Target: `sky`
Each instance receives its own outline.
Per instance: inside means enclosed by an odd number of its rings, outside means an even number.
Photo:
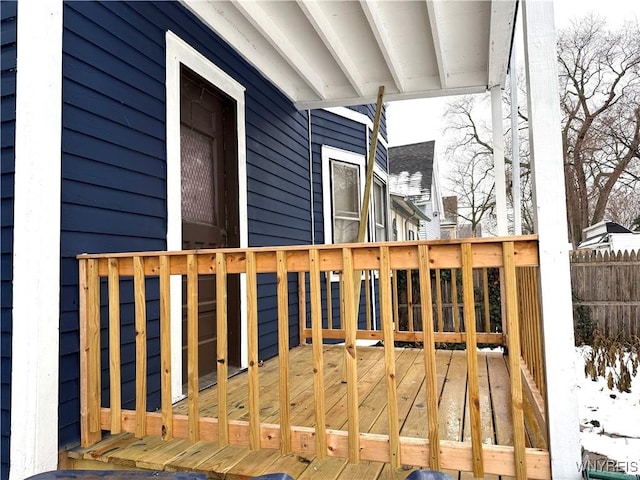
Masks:
[[[387,111],[388,135],[389,146],[403,145],[436,139],[436,152],[439,159],[440,173],[446,175],[447,165],[443,160],[447,141],[443,131],[446,126],[443,117],[448,98],[439,98],[401,101],[389,103]],[[606,18],[609,25],[619,25],[626,19],[640,19],[640,0],[554,0],[554,11],[556,28],[561,28],[569,26],[571,20],[585,15],[591,11]],[[524,61],[521,54],[518,64]],[[521,30],[515,34],[521,38]],[[489,109],[490,103],[486,102]]]

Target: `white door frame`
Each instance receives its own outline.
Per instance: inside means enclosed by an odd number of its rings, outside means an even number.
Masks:
[[[166,31],[166,100],[167,158],[167,250],[181,250],[182,246],[180,122],[180,64],[184,65],[205,79],[234,100],[236,104],[239,214],[240,248],[248,247],[247,196],[245,111],[245,88],[239,83],[171,31]],[[171,279],[171,344],[172,378],[172,397],[175,402],[183,397],[182,390],[182,283],[180,277],[174,275]],[[240,319],[241,367],[247,367],[247,326],[245,298],[246,298],[246,279],[241,275],[240,284]]]

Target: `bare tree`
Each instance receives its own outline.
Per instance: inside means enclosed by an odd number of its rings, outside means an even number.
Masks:
[[[603,20],[591,15],[572,22],[571,28],[558,32],[558,56],[564,166],[567,195],[567,210],[570,240],[575,245],[581,241],[582,230],[607,216],[629,227],[640,214],[640,196],[637,192],[640,182],[640,41],[638,22],[628,23],[615,31],[608,30]],[[487,158],[485,164],[492,168],[489,159],[493,153],[491,130],[483,119],[479,106],[484,102],[484,111],[488,110],[488,97],[467,96],[455,99],[448,105],[447,118],[452,139],[446,154],[456,162],[482,155]],[[519,109],[520,152],[523,228],[525,232],[533,230],[531,199],[527,113],[523,106]],[[511,162],[510,135],[506,135],[505,154],[508,179]],[[503,111],[507,113],[510,96],[507,91],[503,96]],[[507,199],[512,203],[511,189],[507,188]],[[519,90],[524,88],[524,82],[518,82]],[[456,183],[464,181],[459,175]],[[465,169],[455,168],[454,173]]]
[[[493,213],[495,206],[495,182],[493,172],[493,166],[487,162],[487,156],[481,154],[471,154],[466,160],[456,162],[448,175],[448,179],[452,184],[452,189],[458,198],[458,207],[457,216],[469,223],[473,237],[478,227],[483,221],[487,221],[489,216]]]
[[[627,23],[616,31],[608,30],[603,19],[591,15],[573,22],[569,28],[560,32],[558,38],[558,55],[562,114],[562,133],[570,240],[575,244],[580,243],[583,229],[603,219],[609,205],[610,212],[616,208],[610,199],[617,192],[624,193],[623,184],[632,189],[638,185],[638,177],[632,174],[633,166],[640,158],[640,40],[638,23]]]
[[[447,149],[447,156],[454,165],[448,176],[451,190],[460,197],[460,203],[466,207],[465,213],[458,216],[468,221],[475,217],[480,221],[487,218],[488,213],[492,215],[495,204],[494,189],[468,183],[475,181],[494,182],[493,171],[493,142],[492,131],[482,113],[489,109],[490,101],[488,95],[460,96],[448,103],[445,115],[448,121],[447,131],[451,139]],[[525,106],[518,113],[520,178],[522,196],[520,206],[522,214],[522,230],[526,233],[533,232],[533,221],[530,176],[527,117]],[[512,146],[509,126],[506,137],[505,148],[505,157],[507,180],[507,202],[513,212],[512,177],[511,173],[512,163]],[[503,95],[503,110],[505,118],[510,110],[510,93],[507,89]],[[520,91],[525,82],[518,81]],[[486,169],[487,177],[479,174]],[[485,198],[482,194],[490,194],[491,198]],[[472,161],[472,165],[465,164]]]

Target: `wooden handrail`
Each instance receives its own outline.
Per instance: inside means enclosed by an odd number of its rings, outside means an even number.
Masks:
[[[477,345],[508,343],[510,371],[520,373],[521,359],[540,391],[544,391],[537,286],[538,254],[535,236],[498,239],[307,246],[80,255],[81,395],[81,442],[86,447],[100,440],[100,431],[133,432],[138,437],[160,434],[166,439],[213,440],[223,445],[240,443],[255,449],[278,448],[284,454],[312,449],[318,458],[341,455],[353,462],[374,459],[368,449],[386,448],[389,453],[379,456],[398,468],[403,462],[437,469],[450,468],[454,449],[466,452],[459,468],[476,474],[490,473],[527,478],[539,457],[525,445],[522,409],[523,387],[520,375],[511,374],[512,414],[514,425],[514,447],[483,445],[480,414]],[[439,342],[466,344],[471,443],[454,446],[439,437],[435,346]],[[427,437],[422,440],[424,459],[416,461],[411,442],[400,435],[394,341],[421,342],[424,348]],[[248,372],[248,421],[229,420],[227,328],[227,286],[229,275],[246,275],[246,296]],[[267,273],[276,277],[279,369],[279,424],[262,423],[260,415],[260,379],[258,349],[259,309],[259,276]],[[359,417],[357,340],[365,337],[384,341],[384,382],[387,400],[388,435],[380,437],[360,432]],[[217,334],[217,416],[211,418],[200,411],[198,359],[198,282],[204,275],[215,275]],[[313,364],[308,366],[314,387],[314,428],[296,426],[290,416],[289,358],[291,305],[289,300],[290,274],[297,275],[299,337],[302,344],[311,339]],[[173,414],[171,402],[171,276],[186,276],[188,416]],[[344,431],[328,429],[325,399],[323,345],[325,339],[344,340],[344,376],[347,394],[347,420]],[[123,410],[120,346],[126,309],[121,308],[121,283],[133,280],[135,341],[135,411]],[[147,412],[147,382],[149,374],[147,362],[149,291],[159,292],[161,412]],[[490,304],[488,270],[504,269],[503,298],[508,334],[491,331],[490,311],[500,311]],[[109,342],[108,361],[110,389],[109,407],[102,407],[100,322],[101,306],[108,307]],[[352,279],[357,271],[364,271],[365,293],[358,299]],[[400,302],[399,274],[405,275],[408,310]],[[108,298],[100,299],[101,278],[108,282]],[[363,297],[368,304],[357,318],[355,307]],[[509,468],[494,461],[510,453]],[[336,301],[340,306],[339,324],[331,310]],[[524,392],[539,405],[540,394]],[[149,278],[159,278],[159,284],[147,284]],[[458,291],[461,295],[462,312],[458,310]],[[449,287],[442,285],[450,271]],[[455,278],[461,270],[462,284]],[[451,300],[442,297],[446,289]],[[311,314],[307,324],[307,308]]]

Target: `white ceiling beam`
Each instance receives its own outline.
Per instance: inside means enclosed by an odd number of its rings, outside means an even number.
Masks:
[[[347,51],[339,36],[334,29],[331,23],[326,17],[319,2],[298,0],[297,3],[334,59],[340,67],[342,71],[356,92],[360,96],[364,96],[364,81],[351,57]]]
[[[379,10],[379,5],[366,0],[360,0],[361,7],[368,21],[374,36],[375,37],[381,52],[397,88],[400,93],[405,92],[404,77],[403,72],[398,60],[398,57],[392,46],[392,42],[389,34],[382,20],[382,15]]]
[[[281,30],[270,18],[268,14],[258,2],[244,2],[237,0],[233,0],[232,3],[237,9],[269,43],[289,64],[309,86],[320,99],[327,99],[327,87],[325,83],[307,61],[305,57],[291,41],[291,36],[284,33]]]
[[[440,80],[441,87],[443,90],[448,88],[448,72],[444,47],[439,25],[440,19],[440,14],[439,12],[441,8],[435,0],[428,0],[426,1],[429,20],[432,36]]]
[[[512,42],[514,19],[515,21],[516,4],[516,0],[491,0],[491,7],[490,34],[489,42],[488,63],[488,90],[497,85],[504,88],[510,52]]]
[[[426,98],[432,98],[446,96],[462,95],[482,93],[486,92],[486,85],[473,86],[457,88],[426,90],[416,90],[404,93],[385,93],[385,102]],[[364,97],[338,97],[323,101],[299,101],[294,103],[295,107],[300,110],[345,106],[358,105],[370,103],[375,103],[377,99],[376,95],[372,94]]]

